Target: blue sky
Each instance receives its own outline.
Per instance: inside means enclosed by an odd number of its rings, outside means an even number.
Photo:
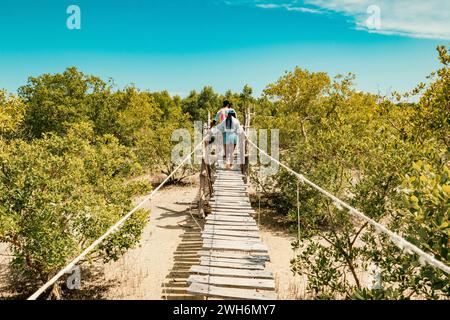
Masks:
[[[112,77],[120,87],[133,83],[141,89],[164,90],[184,96],[192,89],[200,90],[204,85],[210,85],[223,94],[228,88],[238,92],[246,84],[252,85],[257,95],[270,83],[275,81],[286,71],[298,66],[314,71],[325,71],[331,74],[354,72],[357,76],[357,89],[385,93],[391,90],[410,90],[438,66],[435,49],[438,44],[448,45],[450,41],[450,2],[446,0],[425,1],[413,0],[388,1],[320,0],[130,0],[126,1],[52,0],[31,1],[17,0],[2,0],[0,4],[0,87],[12,92],[25,83],[28,76],[59,72],[70,66],[76,66],[84,72],[106,78]],[[69,30],[66,26],[66,8],[73,3],[81,8],[81,30]],[[381,12],[381,30],[369,29],[365,22],[369,15],[366,8],[375,4]]]

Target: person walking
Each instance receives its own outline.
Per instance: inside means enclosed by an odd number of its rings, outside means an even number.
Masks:
[[[224,100],[222,108],[217,112],[214,118],[211,122],[210,124],[210,128],[214,127],[216,125],[221,123],[226,119],[228,110],[232,108],[233,104],[228,100]],[[225,133],[222,137],[223,144],[223,148],[222,150],[223,154],[223,158],[225,161],[226,155],[226,154]],[[213,136],[209,142],[209,144],[211,144],[215,142],[217,137]],[[217,150],[217,154],[221,153],[219,152],[221,151]]]
[[[219,124],[224,121],[227,115],[227,109],[228,111],[231,107],[232,109],[232,104],[229,100],[225,100],[224,99],[222,108],[217,112],[213,120],[211,121],[210,126],[211,128],[217,124]]]
[[[242,127],[236,115],[236,111],[233,109],[228,109],[226,112],[226,119],[218,125],[212,129],[212,133],[215,134],[219,132],[223,132],[224,142],[223,140],[224,145],[225,155],[226,169],[232,169],[233,156],[236,146],[238,142],[238,135],[242,133]]]

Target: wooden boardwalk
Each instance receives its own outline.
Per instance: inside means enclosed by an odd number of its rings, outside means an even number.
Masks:
[[[213,188],[213,196],[210,200],[211,214],[206,217],[206,221],[202,235],[203,242],[202,249],[199,253],[200,259],[199,265],[192,266],[190,270],[191,274],[188,279],[189,286],[187,290],[191,294],[222,298],[262,300],[276,299],[275,282],[272,272],[266,269],[266,263],[269,259],[267,248],[261,241],[258,227],[253,217],[254,211],[251,206],[243,176],[240,171],[218,169]]]

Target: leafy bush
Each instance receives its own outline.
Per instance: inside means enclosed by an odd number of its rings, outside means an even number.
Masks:
[[[353,75],[335,77],[332,81],[325,73],[312,73],[298,68],[288,73],[266,89],[255,119],[259,127],[280,128],[281,159],[296,171],[304,173],[312,180],[348,203],[364,212],[372,218],[381,222],[445,263],[448,263],[448,221],[449,217],[448,188],[449,155],[448,151],[450,90],[449,61],[447,50],[438,48],[443,68],[438,71],[418,104],[404,103],[395,104],[385,98],[353,90]],[[384,236],[377,233],[316,191],[305,185],[300,185],[301,242],[293,245],[302,249],[292,263],[293,272],[308,275],[308,290],[313,297],[324,299],[343,298],[391,299],[449,297],[448,275],[430,266],[422,265],[417,257],[406,254]],[[296,222],[296,179],[282,170],[263,188],[280,196],[279,207]],[[369,289],[364,272],[374,267],[382,278],[382,288]],[[421,84],[417,91],[427,86]],[[408,190],[406,201],[404,190]]]
[[[149,186],[143,183],[126,183],[127,178],[140,172],[140,167],[133,152],[118,143],[117,139],[110,135],[96,137],[91,126],[85,123],[79,123],[67,129],[67,135],[63,137],[53,134],[45,134],[43,138],[30,143],[20,140],[8,142],[0,141],[0,241],[8,243],[14,255],[13,266],[24,270],[30,278],[45,282],[59,269],[101,235],[131,209],[133,196],[149,190]],[[135,245],[138,241],[148,213],[139,212],[131,218],[119,232],[108,239],[97,253],[106,259],[118,259],[119,253]]]

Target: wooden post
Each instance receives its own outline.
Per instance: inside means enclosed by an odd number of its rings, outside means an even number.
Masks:
[[[202,160],[200,172],[200,181],[199,198],[199,202],[198,206],[199,210],[199,217],[203,219],[204,217],[205,219],[204,204],[204,200],[205,196],[204,192],[205,180],[205,162],[203,157]]]
[[[241,171],[244,176],[244,180],[246,184],[248,183],[249,167],[249,144],[246,138],[244,145],[244,164],[241,164]],[[248,107],[245,114],[244,121],[244,129],[247,136],[249,135],[250,121],[251,116],[250,113],[250,107]]]
[[[200,178],[199,203],[198,205],[200,218],[206,218],[205,208],[209,201],[211,197],[213,192],[212,181],[212,176],[209,151],[207,151],[209,145],[209,141],[205,141],[202,148],[202,153],[200,173]],[[209,124],[210,114],[208,111],[208,123],[204,125],[204,137],[209,131]]]

